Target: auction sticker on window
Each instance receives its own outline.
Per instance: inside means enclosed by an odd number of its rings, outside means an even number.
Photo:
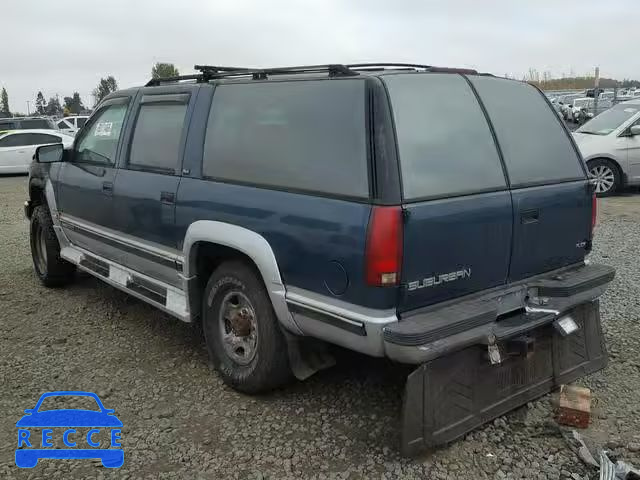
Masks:
[[[113,122],[100,122],[96,124],[96,127],[94,135],[95,136],[111,136],[112,131],[113,127]]]

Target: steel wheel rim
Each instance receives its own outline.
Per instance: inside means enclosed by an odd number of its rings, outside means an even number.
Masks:
[[[256,314],[251,302],[245,294],[235,289],[226,294],[222,300],[218,318],[218,324],[225,354],[236,363],[244,366],[249,364],[255,357],[257,350],[258,335]]]
[[[615,175],[613,171],[610,166],[604,165],[598,165],[591,168],[589,173],[590,173],[591,178],[595,180],[595,189],[596,193],[605,193],[612,189],[615,183]]]
[[[35,232],[35,247],[36,259],[37,267],[40,273],[45,273],[48,259],[47,258],[47,253],[45,237],[42,228],[38,226]]]

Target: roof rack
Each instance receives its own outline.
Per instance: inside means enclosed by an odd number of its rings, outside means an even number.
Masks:
[[[373,63],[367,63],[351,64],[347,65],[348,68],[358,70],[364,70],[373,71],[384,70],[390,67],[394,69],[405,69],[426,70],[430,72],[441,73],[477,74],[478,73],[475,69],[441,67],[419,64],[405,63],[383,62],[381,63],[375,62]]]
[[[441,72],[471,74],[477,74],[476,70],[468,69],[450,68],[408,63],[393,63],[377,62],[379,63],[337,64],[328,64],[300,66],[265,68],[227,67],[221,66],[195,65],[194,69],[201,73],[163,78],[152,79],[144,86],[158,86],[164,83],[172,83],[187,80],[194,80],[200,84],[214,79],[234,77],[249,76],[255,80],[261,80],[276,75],[298,74],[305,73],[328,73],[329,77],[348,76],[359,75],[359,71],[375,71],[389,69],[404,69],[425,70],[431,72]]]
[[[268,76],[305,73],[318,73],[327,72],[330,77],[359,75],[358,73],[341,64],[328,64],[324,65],[294,66],[291,67],[262,68],[231,67],[200,65],[195,65],[194,68],[202,73],[171,77],[151,79],[145,86],[158,86],[164,83],[171,83],[186,80],[194,80],[201,83],[214,79],[241,76],[250,76],[254,79],[266,79]]]

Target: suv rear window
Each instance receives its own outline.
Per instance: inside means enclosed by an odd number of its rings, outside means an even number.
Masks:
[[[464,194],[506,188],[505,178],[493,137],[481,108],[471,88],[462,76],[447,74],[397,74],[383,77],[390,94],[398,140],[404,199],[411,200]]]
[[[48,120],[44,119],[31,119],[27,120],[21,120],[21,129],[52,129],[51,125]]]
[[[354,197],[368,197],[367,144],[365,124],[365,85],[363,80],[310,80],[306,81],[221,85],[216,88],[207,127],[203,165],[203,175],[208,178],[268,186],[284,189],[311,191]]]
[[[531,184],[552,183],[576,179],[582,179],[585,175],[576,152],[556,113],[546,102],[542,94],[534,87],[526,83],[492,77],[469,76],[487,110],[503,154],[512,187]]]

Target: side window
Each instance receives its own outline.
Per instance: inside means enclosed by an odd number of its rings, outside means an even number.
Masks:
[[[21,129],[47,129],[51,128],[49,122],[45,119],[29,119],[27,120],[22,120],[22,124]]]
[[[36,133],[32,133],[30,136],[31,145],[39,145],[44,144],[59,143],[61,142],[61,138],[57,136],[45,134]]]
[[[365,83],[361,80],[323,80],[319,81],[305,81],[220,85],[215,91],[206,132],[202,175],[209,178],[289,189],[295,189],[364,198],[368,197],[367,144],[365,113]]]
[[[57,127],[60,129],[65,129],[72,128],[65,122],[67,121],[62,120],[57,123]]]
[[[128,164],[133,168],[155,171],[162,173],[174,173],[179,166],[181,141],[187,107],[186,103],[154,103],[141,103],[134,129]]]
[[[0,147],[13,147],[26,146],[31,145],[30,140],[30,134],[12,134],[14,135],[9,135],[5,137],[0,140]]]
[[[581,162],[565,130],[554,112],[544,100],[540,92],[531,85],[521,82],[485,76],[469,76],[486,108],[495,130],[503,155],[512,186],[557,182],[585,178]]]
[[[0,131],[9,130],[11,130],[15,128],[15,124],[12,122],[2,122],[4,123],[0,123]]]
[[[82,128],[85,124],[87,120],[87,118],[78,117],[80,118],[76,118],[77,129],[78,128]]]
[[[383,77],[389,91],[396,128],[404,198],[408,200],[414,200],[500,189],[506,189],[505,177],[491,130],[472,90],[464,78],[458,75],[435,74],[397,74]]]
[[[127,108],[127,104],[118,104],[114,105],[110,105],[101,110],[93,117],[92,122],[87,130],[83,132],[81,138],[77,141],[75,151],[74,161],[79,162],[114,164],[118,143],[121,133],[123,122]]]

